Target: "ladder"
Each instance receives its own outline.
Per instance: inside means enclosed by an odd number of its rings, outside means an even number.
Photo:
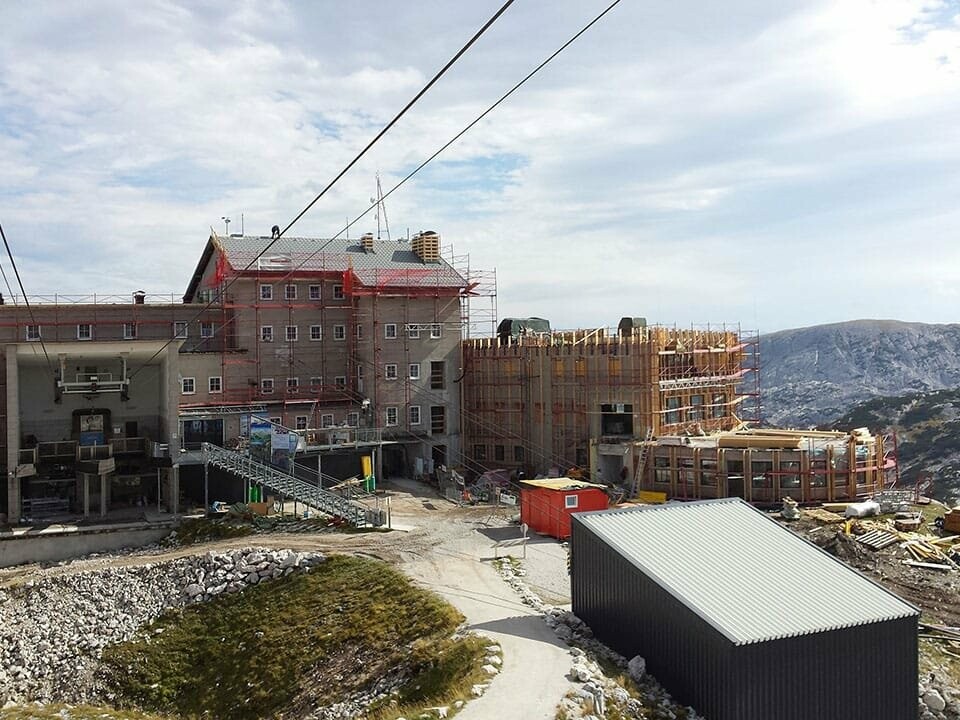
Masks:
[[[644,441],[641,445],[640,452],[637,458],[633,480],[627,499],[633,499],[637,497],[639,492],[643,472],[645,467],[647,451],[653,437],[653,429],[651,426],[647,431]]]
[[[370,525],[383,525],[382,511],[374,510],[317,486],[278,469],[241,454],[210,443],[203,443],[202,448],[204,463],[222,469],[256,485],[260,485],[280,495],[305,504],[329,516],[341,518],[358,529]]]

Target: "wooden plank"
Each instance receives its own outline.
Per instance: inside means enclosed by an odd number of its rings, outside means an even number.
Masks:
[[[902,563],[909,566],[942,571],[950,571],[954,568],[948,565],[923,562],[917,562],[908,560],[904,560]]]

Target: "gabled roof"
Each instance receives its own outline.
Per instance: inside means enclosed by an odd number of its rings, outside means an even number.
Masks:
[[[423,262],[406,241],[373,240],[372,252],[366,251],[359,240],[339,238],[331,239],[296,237],[284,237],[275,241],[265,236],[220,236],[212,234],[207,244],[185,295],[185,300],[189,301],[195,293],[204,270],[216,251],[221,251],[232,271],[238,273],[251,266],[247,272],[254,273],[274,272],[281,273],[295,272],[299,274],[352,271],[360,285],[405,288],[466,288],[468,283],[447,261]]]
[[[812,544],[799,537],[738,498],[732,498],[577,514],[573,517],[650,578],[737,645],[747,644],[920,615],[919,610]]]

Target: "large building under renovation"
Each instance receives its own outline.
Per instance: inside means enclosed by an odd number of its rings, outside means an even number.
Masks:
[[[755,420],[755,409],[748,406],[751,393],[755,399],[755,338],[746,341],[738,328],[682,329],[647,325],[641,318],[624,318],[615,332],[602,329],[552,332],[544,319],[506,320],[500,323],[498,338],[465,339],[463,347],[465,421],[466,450],[474,461],[542,473],[554,466],[604,467],[590,454],[596,444],[613,444],[677,433],[701,434],[737,428],[746,420]]]
[[[188,452],[204,441],[230,446],[248,431],[251,416],[300,433],[307,450],[334,452],[343,447],[377,448],[381,470],[414,473],[438,463],[454,463],[460,452],[460,337],[495,318],[495,276],[470,271],[467,258],[441,257],[440,237],[429,230],[408,240],[282,238],[210,235],[183,299],[134,293],[125,297],[32,297],[29,309],[15,297],[0,306],[0,341],[4,357],[0,379],[6,400],[1,418],[8,484],[5,509],[11,521],[46,510],[104,514],[110,508],[155,502],[175,511],[182,493],[181,474],[195,461]],[[470,298],[485,301],[474,313],[470,315]]]
[[[698,499],[734,496],[758,503],[774,503],[788,495],[802,502],[848,500],[869,496],[885,485],[887,472],[896,466],[881,438],[864,430],[851,433],[747,430],[759,422],[758,338],[735,327],[678,328],[647,325],[642,318],[623,318],[616,330],[551,331],[548,321],[537,318],[503,320],[496,338],[467,339],[463,346],[464,451],[469,469],[506,468],[529,475],[563,473],[574,467],[588,471],[593,480],[623,486],[630,495],[649,490],[672,498]]]

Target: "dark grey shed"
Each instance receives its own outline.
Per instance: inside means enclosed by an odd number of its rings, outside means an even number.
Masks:
[[[571,572],[573,612],[590,625],[596,637],[628,658],[643,655],[648,669],[679,702],[690,705],[709,720],[903,720],[917,717],[918,648],[917,637],[918,609],[786,529],[738,498],[574,514],[572,523]]]

